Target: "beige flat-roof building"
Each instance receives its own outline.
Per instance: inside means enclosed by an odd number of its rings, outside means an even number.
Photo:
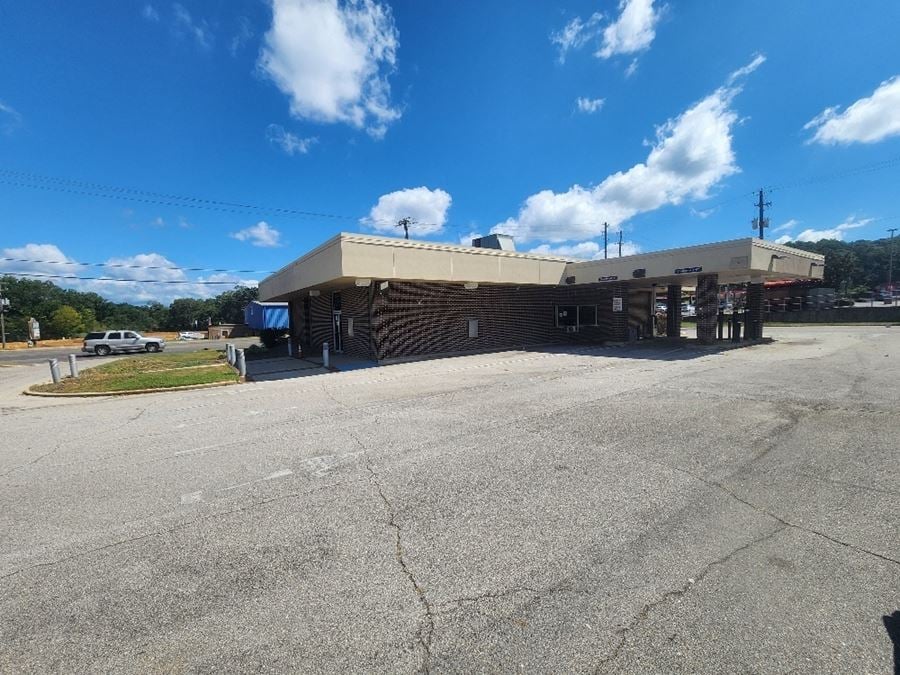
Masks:
[[[720,284],[747,285],[747,337],[756,338],[762,335],[762,283],[771,279],[822,279],[825,259],[819,255],[753,238],[699,245],[604,260],[585,261],[556,256],[356,234],[341,233],[260,282],[260,300],[289,302],[292,341],[315,352],[327,341],[334,350],[379,360],[411,356],[513,348],[537,344],[591,343],[653,337],[657,296],[664,294],[668,304],[668,335],[680,335],[681,292],[685,288],[697,289],[698,340],[715,342]]]

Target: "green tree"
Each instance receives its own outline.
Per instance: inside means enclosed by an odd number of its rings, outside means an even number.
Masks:
[[[232,323],[239,324],[244,323],[244,308],[252,301],[258,299],[258,288],[254,287],[238,287],[230,291],[226,291],[217,296],[214,300],[216,304],[216,310],[213,317],[222,323]]]
[[[85,307],[78,312],[80,318],[83,331],[88,332],[95,330],[98,326],[96,315],[94,309],[90,307]]]
[[[53,313],[49,323],[50,334],[55,337],[71,337],[83,332],[82,317],[76,309],[68,305],[63,305],[56,309]]]

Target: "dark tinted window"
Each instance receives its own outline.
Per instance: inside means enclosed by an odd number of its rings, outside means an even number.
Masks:
[[[103,332],[91,332],[86,335],[85,340],[94,340],[103,339],[106,333]]]
[[[587,306],[579,306],[579,326],[595,326],[597,323],[596,306],[592,305]]]
[[[576,326],[577,324],[578,306],[557,306],[556,311],[556,326]]]
[[[108,339],[112,340],[121,339],[121,333],[117,332],[113,332],[109,334]]]

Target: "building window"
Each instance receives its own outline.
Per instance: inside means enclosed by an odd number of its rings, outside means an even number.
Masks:
[[[583,305],[579,306],[573,305],[566,305],[562,306],[556,306],[556,327],[580,327],[597,326],[597,310],[596,305]]]
[[[583,305],[578,307],[578,326],[597,326],[597,310],[596,305]]]
[[[577,326],[578,320],[578,306],[556,306],[556,327],[562,327]]]

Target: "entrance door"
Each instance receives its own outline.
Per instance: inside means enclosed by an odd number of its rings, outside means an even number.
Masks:
[[[341,322],[341,311],[333,311],[333,351],[338,353],[343,352]]]
[[[333,351],[339,353],[343,351],[343,346],[341,318],[342,303],[341,294],[335,291],[332,295],[332,315]]]

